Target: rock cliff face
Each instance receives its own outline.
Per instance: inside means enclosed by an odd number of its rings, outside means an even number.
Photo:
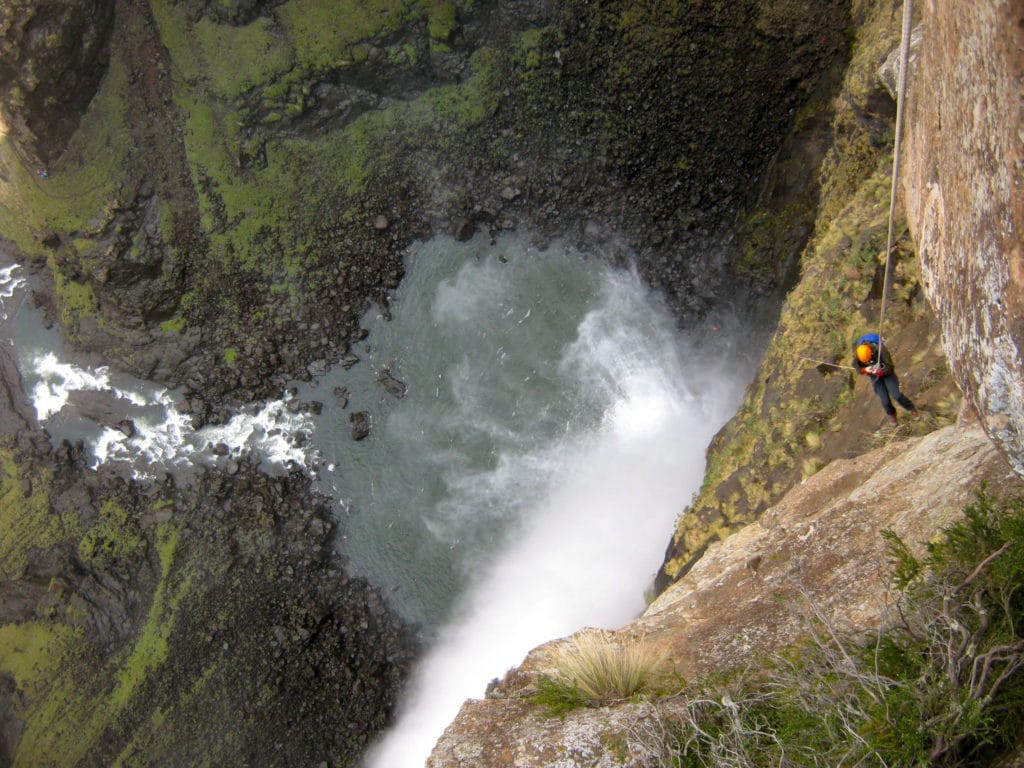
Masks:
[[[529,230],[539,238],[569,237],[619,257],[628,250],[649,283],[663,290],[677,311],[691,320],[733,297],[735,283],[774,306],[810,226],[806,199],[790,211],[790,258],[776,261],[762,248],[743,253],[731,247],[732,230],[763,192],[757,181],[799,112],[823,95],[844,49],[849,0],[746,0],[736,3],[520,2],[376,2],[368,6],[322,0],[207,2],[200,0],[76,0],[72,3],[14,3],[0,21],[0,62],[36,101],[3,97],[27,126],[53,126],[54,87],[76,72],[78,87],[62,120],[77,125],[81,99],[93,98],[80,126],[43,181],[20,153],[30,134],[18,131],[0,145],[0,236],[52,271],[55,314],[73,342],[145,377],[189,386],[197,403],[246,401],[280,391],[291,380],[345,353],[371,300],[383,305],[401,278],[403,251],[410,242],[439,230],[466,237],[477,228]],[[801,194],[787,190],[786,200],[814,198],[813,162],[791,166]],[[55,57],[67,70],[26,76],[25,50],[35,63]],[[96,91],[95,73],[109,51],[108,73]],[[118,33],[105,43],[112,12]],[[82,51],[62,44],[80,39]]]
[[[989,0],[967,4],[926,0],[921,11],[921,52],[910,74],[904,184],[908,220],[920,253],[925,290],[941,321],[944,346],[952,374],[987,430],[1019,473],[1024,474],[1024,276],[1024,103],[1024,4],[1017,0]]]
[[[874,442],[837,437],[861,427],[876,406],[827,365],[846,363],[853,324],[828,314],[829,296],[847,301],[838,285],[870,276],[871,286],[850,303],[860,325],[877,319],[879,276],[869,261],[843,260],[853,250],[878,251],[867,233],[885,231],[868,213],[884,204],[866,192],[884,183],[889,172],[864,173],[851,163],[858,129],[839,118],[816,237],[804,255],[804,280],[790,296],[777,334],[737,419],[720,434],[711,449],[708,481],[670,548],[659,582],[665,589],[640,618],[613,634],[660,645],[683,677],[712,674],[785,646],[806,630],[800,611],[811,601],[824,617],[858,629],[876,626],[882,616],[884,555],[878,531],[888,528],[918,546],[955,518],[980,482],[1019,495],[1024,467],[1024,250],[1024,161],[1021,151],[1024,56],[1024,4],[1007,0],[962,4],[931,1],[919,5],[921,48],[911,71],[904,178],[905,205],[913,242],[901,245],[890,331],[896,350],[908,350],[897,365],[925,412],[924,420],[891,432],[874,432]],[[643,766],[650,757],[635,739],[656,720],[651,705],[632,703],[573,711],[556,723],[526,697],[566,639],[536,649],[482,700],[468,701],[435,749],[428,766]],[[885,101],[858,87],[852,67],[842,96],[876,147],[887,139],[868,107]],[[791,377],[793,348],[812,353],[823,362],[816,382],[810,370]],[[954,415],[956,401],[933,343],[940,344],[968,407]],[[837,178],[864,182],[858,192],[828,197],[843,184]],[[896,14],[875,19],[895,30]],[[935,314],[920,305],[921,284]],[[868,52],[880,66],[888,51]],[[920,254],[920,280],[914,267],[913,248]],[[837,323],[843,332],[822,328],[822,321]]]

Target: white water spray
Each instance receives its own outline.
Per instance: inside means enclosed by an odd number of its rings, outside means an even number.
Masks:
[[[739,403],[743,377],[739,368],[704,350],[699,355],[677,339],[665,312],[649,296],[634,274],[607,270],[600,289],[603,297],[576,327],[576,337],[564,346],[558,366],[563,381],[576,382],[579,400],[600,404],[601,415],[582,431],[570,425],[555,443],[538,445],[511,465],[520,468],[512,482],[504,476],[501,484],[511,492],[530,492],[537,476],[544,484],[539,500],[520,512],[502,551],[485,562],[410,681],[396,726],[367,754],[366,768],[421,768],[433,746],[466,698],[482,697],[487,683],[521,662],[530,649],[588,626],[617,628],[643,611],[643,596],[659,564],[676,518],[703,480],[705,446]],[[558,463],[546,476],[530,474],[531,456],[543,464]],[[508,461],[494,471],[507,472]]]

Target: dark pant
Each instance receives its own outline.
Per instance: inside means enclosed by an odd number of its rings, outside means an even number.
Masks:
[[[879,398],[886,413],[890,415],[895,415],[895,408],[892,403],[892,399],[909,412],[915,408],[911,400],[900,391],[898,377],[892,373],[873,380],[872,385],[875,393]]]

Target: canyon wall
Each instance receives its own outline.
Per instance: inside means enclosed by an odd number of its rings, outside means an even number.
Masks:
[[[1024,278],[1024,4],[1018,0],[993,0],[968,4],[921,0],[921,46],[918,60],[910,72],[903,187],[908,221],[920,254],[925,293],[940,319],[944,349],[955,380],[987,431],[1019,473],[1024,474]]]

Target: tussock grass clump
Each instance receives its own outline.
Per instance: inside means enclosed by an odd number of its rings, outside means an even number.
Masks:
[[[598,630],[585,630],[572,638],[571,642],[561,647],[556,651],[551,674],[541,679],[538,685],[538,702],[544,705],[555,715],[580,706],[608,704],[650,692],[656,680],[660,679],[665,661],[664,655],[650,643],[642,639],[623,639]]]

